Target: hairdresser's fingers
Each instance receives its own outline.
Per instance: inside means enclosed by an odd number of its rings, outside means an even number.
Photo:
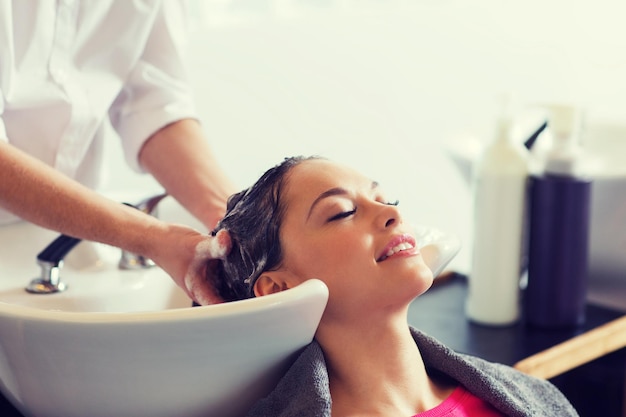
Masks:
[[[200,242],[196,245],[194,257],[190,264],[184,279],[185,288],[190,296],[198,303],[202,305],[219,303],[223,302],[213,285],[216,269],[220,259],[224,259],[228,254],[232,247],[230,236],[226,231],[222,230],[215,236],[207,236]]]
[[[218,231],[214,238],[210,240],[207,246],[207,254],[209,258],[216,259],[224,259],[230,252],[232,248],[232,243],[230,235],[225,229],[220,229],[222,230]]]
[[[157,228],[155,234],[146,239],[152,243],[148,247],[148,251],[145,255],[152,259],[155,263],[170,275],[177,285],[183,289],[190,298],[201,304],[208,304],[222,302],[213,285],[216,268],[220,261],[227,256],[231,249],[231,239],[227,232],[219,233],[215,236],[203,234],[196,230],[183,225],[173,224],[165,224],[165,227]]]
[[[218,260],[213,259],[207,261],[203,272],[203,276],[199,279],[195,279],[191,278],[186,284],[189,288],[189,294],[193,300],[202,305],[218,304],[224,302],[224,301],[219,295],[212,283],[214,280],[211,278],[216,275],[216,271]]]

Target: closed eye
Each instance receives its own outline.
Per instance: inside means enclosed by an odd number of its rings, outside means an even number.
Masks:
[[[349,217],[350,216],[356,213],[356,208],[352,209],[354,210],[345,211],[337,214],[333,216],[328,219],[329,222],[338,220]],[[399,200],[394,200],[396,201],[388,201],[382,202],[383,204],[391,206],[398,206],[399,204]]]
[[[355,209],[348,211],[341,212],[333,216],[328,219],[329,222],[338,220],[349,217],[350,216],[356,213],[356,207]]]

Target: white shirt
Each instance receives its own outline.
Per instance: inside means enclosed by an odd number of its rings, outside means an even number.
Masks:
[[[136,170],[140,171],[137,156],[144,141],[160,128],[171,122],[196,115],[186,78],[182,48],[185,41],[185,10],[177,0],[0,0],[0,139],[8,142],[87,186],[95,187],[99,182],[103,141],[117,136],[121,137],[127,161]],[[0,209],[0,224],[15,220],[14,216]]]

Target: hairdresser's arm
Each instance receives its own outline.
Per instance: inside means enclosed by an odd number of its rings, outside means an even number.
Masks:
[[[164,223],[139,211],[107,199],[63,175],[45,164],[5,142],[0,140],[0,205],[30,222],[74,237],[108,244],[150,257],[172,277],[174,281],[199,302],[206,303],[215,299],[206,286],[193,290],[189,284],[200,281],[205,263],[201,260],[212,256],[210,249],[216,249],[214,239],[186,227]],[[198,254],[196,249],[207,245],[207,250]]]
[[[173,196],[210,230],[214,228],[218,220],[222,218],[225,212],[227,198],[235,192],[235,188],[219,165],[202,131],[200,124],[192,119],[185,119],[168,125],[157,132],[143,145],[139,155],[139,161],[143,168],[149,172],[163,185],[167,192]]]

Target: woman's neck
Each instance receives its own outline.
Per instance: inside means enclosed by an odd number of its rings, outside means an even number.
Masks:
[[[409,416],[433,408],[444,400],[452,392],[452,387],[438,384],[431,380],[427,374],[423,360],[405,320],[398,320],[394,323],[378,326],[371,323],[364,323],[363,327],[351,326],[347,329],[341,326],[328,326],[319,330],[316,337],[324,352],[329,374],[333,416],[366,415],[374,416],[401,415]]]

